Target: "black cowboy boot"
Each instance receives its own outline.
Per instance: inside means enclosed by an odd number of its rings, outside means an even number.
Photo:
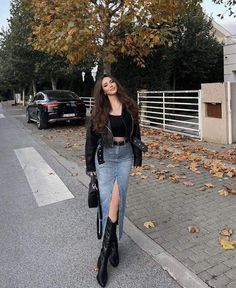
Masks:
[[[110,262],[113,267],[117,267],[119,263],[119,259],[118,246],[118,241],[116,231],[117,221],[116,223],[112,223],[112,225],[115,225],[115,228],[111,230],[113,231],[111,238],[111,249],[109,259]]]
[[[106,227],[104,233],[102,247],[100,255],[98,259],[97,267],[98,269],[97,280],[99,284],[104,288],[107,282],[107,267],[108,259],[110,254],[111,248],[111,237],[114,232],[113,233],[114,227],[114,223],[112,223],[112,222],[108,216]]]

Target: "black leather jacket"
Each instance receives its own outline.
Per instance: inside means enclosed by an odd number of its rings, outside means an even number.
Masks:
[[[103,133],[95,133],[92,128],[91,123],[87,129],[86,140],[85,150],[86,166],[86,172],[96,171],[95,165],[95,161],[96,151],[98,147],[97,155],[98,159],[98,163],[100,164],[104,163],[103,154],[103,147],[113,147],[113,136],[109,119]],[[125,108],[122,114],[122,118],[124,121],[126,129],[126,136],[127,140],[131,143],[133,149],[134,159],[134,166],[142,166],[142,151],[138,148],[132,143],[134,138],[141,139],[140,130],[139,124],[135,124],[131,113]]]

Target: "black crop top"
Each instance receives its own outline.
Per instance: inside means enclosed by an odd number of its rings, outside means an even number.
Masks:
[[[121,115],[109,115],[109,119],[110,119],[112,133],[114,137],[126,137],[126,129],[124,120],[123,120]]]

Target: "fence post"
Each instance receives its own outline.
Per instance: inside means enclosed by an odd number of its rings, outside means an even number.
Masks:
[[[165,130],[166,119],[164,118],[166,118],[165,111],[165,92],[163,92],[163,129]]]
[[[202,119],[202,97],[201,90],[198,90],[198,127],[200,140],[202,141],[202,124],[203,126]]]
[[[227,82],[227,101],[228,107],[227,105],[228,113],[228,142],[230,144],[232,144],[232,115],[231,104],[232,106],[231,100],[232,102],[231,97],[231,84],[228,80]]]

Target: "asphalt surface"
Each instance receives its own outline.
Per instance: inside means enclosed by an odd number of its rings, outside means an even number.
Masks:
[[[137,173],[132,173],[129,185],[124,229],[126,233],[139,247],[174,278],[180,286],[190,288],[210,287],[219,288],[236,288],[236,249],[225,251],[218,241],[226,237],[219,234],[224,228],[232,230],[232,235],[228,238],[235,241],[236,221],[236,198],[233,192],[236,188],[236,143],[229,145],[223,145],[206,142],[159,130],[142,129],[142,138],[149,147],[149,151],[143,155],[143,168]],[[39,131],[34,123],[26,124],[25,115],[25,108],[21,106],[13,106],[8,102],[3,102],[4,108],[17,126],[35,139],[68,173],[70,179],[76,180],[86,188],[88,184],[88,178],[85,174],[84,146],[85,142],[85,125],[80,126],[67,123],[50,125],[49,129]],[[154,227],[148,228],[143,225],[147,221],[154,221]],[[91,208],[87,215],[93,216],[90,224],[94,225],[94,212]],[[191,233],[188,228],[194,226],[200,230],[196,233]],[[0,111],[0,124],[2,120]],[[221,195],[222,191],[226,194]]]
[[[47,141],[42,141],[44,131],[38,131],[35,124],[25,126],[25,119],[17,107],[11,107],[7,110],[3,110],[0,103],[0,112],[3,116],[0,120],[0,183],[0,269],[0,288],[30,288],[34,287],[41,288],[51,288],[98,287],[96,280],[96,262],[100,251],[101,241],[96,240],[95,223],[95,210],[87,208],[87,188],[85,184],[86,180],[81,182],[80,176],[77,169],[73,174],[73,165],[61,156],[48,146]],[[143,287],[176,288],[180,286],[154,259],[140,248],[126,233],[120,243],[120,265],[115,269],[109,266],[109,279],[107,287]],[[36,202],[24,172],[14,152],[15,149],[33,147],[60,178],[75,198],[39,207]],[[51,129],[62,129],[65,134],[68,128],[57,126]],[[82,160],[83,156],[78,154],[76,158]],[[37,170],[34,175],[37,179]],[[46,140],[50,141],[50,137]]]

